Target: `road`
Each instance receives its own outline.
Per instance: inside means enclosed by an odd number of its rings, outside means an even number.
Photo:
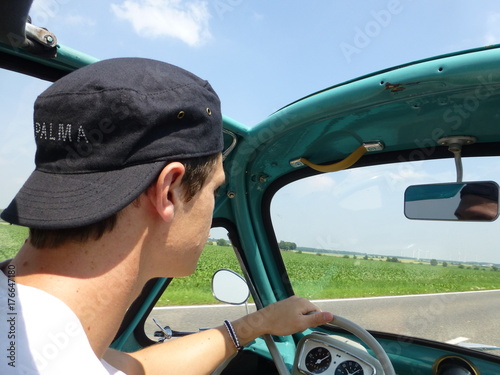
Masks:
[[[314,302],[322,309],[347,318],[369,329],[431,339],[451,343],[479,343],[500,346],[500,290],[422,295],[326,300]],[[169,325],[173,329],[190,331],[205,327],[220,325],[224,319],[235,319],[247,313],[245,306],[213,305],[215,306],[155,308],[151,315],[164,325]],[[149,318],[146,328],[148,333],[156,330]],[[256,307],[249,306],[251,312]]]

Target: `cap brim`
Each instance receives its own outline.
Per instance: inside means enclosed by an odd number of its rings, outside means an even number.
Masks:
[[[2,213],[2,218],[9,223],[37,229],[59,229],[80,227],[98,222],[118,212],[136,199],[152,182],[158,175],[167,162],[157,162],[132,166],[119,170],[93,173],[77,174],[56,174],[34,171],[8,207]]]

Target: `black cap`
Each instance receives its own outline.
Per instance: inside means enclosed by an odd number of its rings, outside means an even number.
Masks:
[[[498,198],[499,194],[498,189],[498,185],[493,182],[475,182],[473,183],[469,183],[463,187],[460,193],[461,199],[465,195],[474,195],[482,197],[493,201],[498,202]]]
[[[79,227],[97,222],[117,212],[132,202],[148,187],[167,162],[219,153],[223,150],[222,119],[219,99],[209,83],[178,67],[155,60],[136,58],[122,58],[101,61],[77,70],[58,80],[37,98],[34,109],[34,132],[37,148],[35,159],[36,168],[9,206],[2,213],[1,217],[7,222],[33,228],[56,229]]]

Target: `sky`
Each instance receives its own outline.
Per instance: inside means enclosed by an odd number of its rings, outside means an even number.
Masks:
[[[56,34],[59,43],[101,59],[129,56],[145,57],[162,60],[182,67],[209,81],[221,97],[223,114],[250,126],[256,124],[274,111],[289,103],[318,90],[388,67],[451,52],[493,44],[500,42],[500,3],[495,0],[484,0],[479,3],[467,0],[312,0],[308,1],[230,0],[85,0],[34,0],[31,15],[34,24],[45,27]],[[48,83],[1,70],[2,120],[0,135],[5,144],[0,150],[0,174],[3,180],[0,196],[0,207],[6,206],[33,169],[34,145],[32,129],[32,104],[39,93],[47,87]]]

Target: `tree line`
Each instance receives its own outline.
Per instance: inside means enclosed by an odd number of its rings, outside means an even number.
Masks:
[[[291,250],[296,250],[297,246],[296,243],[292,242],[280,241],[279,244],[279,248],[282,250],[288,251]]]

